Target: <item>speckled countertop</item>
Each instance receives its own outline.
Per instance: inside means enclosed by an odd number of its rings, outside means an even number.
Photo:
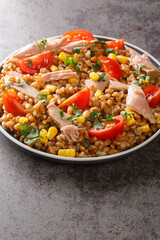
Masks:
[[[95,165],[67,165],[50,162],[34,157],[18,148],[0,133],[0,240],[127,240],[160,240],[160,149],[158,140],[137,154],[126,158],[103,164]],[[0,1],[0,61],[17,49],[37,39],[61,34],[71,29],[86,29],[96,34],[109,36],[117,38],[123,38],[147,51],[160,61],[160,51],[159,44],[160,32],[159,17],[160,1],[138,0],[94,0],[88,1],[68,0],[39,0],[26,1],[22,0],[6,1]]]

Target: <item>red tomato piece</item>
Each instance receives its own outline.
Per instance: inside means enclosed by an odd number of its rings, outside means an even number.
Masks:
[[[50,68],[53,64],[54,60],[53,55],[52,56],[51,52],[43,52],[45,53],[38,54],[28,58],[25,58],[21,60],[17,61],[17,66],[21,69],[23,73],[30,74],[32,74],[39,73],[41,68],[43,68],[50,69]]]
[[[146,96],[147,101],[149,105],[149,106],[153,108],[160,104],[160,87],[156,86],[148,86],[147,88],[146,86],[143,90]]]
[[[113,138],[118,136],[122,131],[124,127],[124,117],[120,115],[118,116],[116,116],[114,121],[109,122],[107,123],[103,123],[104,129],[100,129],[92,128],[88,130],[89,134],[92,136],[97,137],[99,139],[108,139]],[[111,124],[114,123],[114,125],[110,127],[107,127],[108,124]]]
[[[84,109],[89,105],[90,93],[90,89],[88,88],[86,88],[77,93],[67,99],[61,104],[60,103],[59,108],[65,110],[63,111],[67,112],[68,107],[74,103],[78,108],[83,110]]]
[[[113,41],[108,41],[106,42],[109,48],[111,48],[115,49],[117,46],[118,50],[121,50],[124,44],[124,39],[119,39],[121,40]]]
[[[106,73],[110,75],[113,78],[120,79],[121,75],[122,77],[122,72],[120,64],[114,60],[104,56],[100,56],[99,59],[101,61],[102,67]]]
[[[14,91],[10,91],[8,92],[4,92],[3,95],[3,103],[5,108],[8,113],[12,113],[15,116],[24,116],[26,115],[26,111],[23,105],[22,106],[22,101],[18,96],[18,94]]]
[[[70,40],[67,42],[70,42],[82,40],[88,40],[90,41],[95,39],[91,33],[85,30],[73,30],[66,32],[63,36],[69,35],[70,36]]]

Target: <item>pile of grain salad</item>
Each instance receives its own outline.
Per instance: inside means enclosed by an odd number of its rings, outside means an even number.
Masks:
[[[114,154],[125,150],[141,143],[159,129],[160,125],[160,70],[153,65],[147,55],[142,55],[130,48],[124,45],[124,39],[113,41],[103,41],[96,39],[90,32],[83,30],[74,30],[66,33],[60,38],[51,38],[45,39],[23,48],[4,63],[0,76],[0,110],[2,127],[6,130],[13,133],[14,137],[19,139],[19,141],[33,148],[52,154],[67,157],[93,157]]]

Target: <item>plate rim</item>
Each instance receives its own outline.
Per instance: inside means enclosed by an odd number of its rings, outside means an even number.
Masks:
[[[118,153],[113,154],[109,155],[94,157],[86,157],[82,158],[78,157],[70,158],[72,157],[64,157],[56,155],[51,154],[37,149],[32,148],[21,142],[17,139],[15,138],[0,125],[0,130],[3,135],[4,135],[11,141],[23,149],[32,154],[44,159],[45,158],[48,160],[52,161],[56,162],[55,161],[59,162],[76,164],[76,163],[80,164],[93,163],[107,162],[112,161],[118,158],[121,158],[132,153],[134,153],[141,149],[147,145],[159,136],[160,132],[160,129],[156,132],[150,137],[143,142],[131,148]],[[125,41],[124,44],[143,53],[148,55],[150,59],[154,62],[159,66],[160,66],[160,62],[153,56],[141,48],[130,43]],[[26,45],[10,54],[10,55],[0,62],[0,70],[5,61],[19,51],[25,47],[29,46],[33,44],[33,42],[31,43]],[[95,37],[100,39],[111,40],[117,40],[119,39],[100,35],[92,35]],[[62,37],[59,34],[58,36],[54,36],[54,38]]]

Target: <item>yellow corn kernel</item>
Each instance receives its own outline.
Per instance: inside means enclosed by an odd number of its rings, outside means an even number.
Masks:
[[[63,52],[61,52],[58,57],[60,60],[64,62],[66,58],[70,57],[70,54]]]
[[[39,92],[42,94],[44,94],[49,95],[50,93],[49,89],[44,89]]]
[[[70,84],[73,83],[75,83],[77,79],[78,78],[69,78],[68,81]]]
[[[113,53],[109,53],[108,57],[116,61],[117,60],[117,56]]]
[[[127,113],[134,114],[135,113],[132,109],[128,108],[125,108],[125,110]]]
[[[40,137],[42,137],[42,138],[47,136],[47,132],[48,133],[46,129],[42,129],[40,132]]]
[[[160,116],[158,116],[157,120],[156,118],[156,123],[159,124],[160,124]]]
[[[51,140],[57,135],[58,131],[56,127],[50,127],[48,130],[47,138],[50,140]]]
[[[66,152],[66,157],[75,157],[75,149],[67,149]]]
[[[50,94],[48,95],[47,96],[47,100],[51,100],[52,99],[52,95]]]
[[[43,137],[41,140],[42,143],[47,143],[48,142],[48,138],[47,137]]]
[[[126,64],[128,62],[128,58],[124,56],[120,55],[117,56],[117,60],[119,63]]]
[[[57,71],[58,71],[58,67],[56,65],[52,65],[50,68],[50,69],[52,72]]]
[[[66,156],[66,149],[59,149],[58,152],[58,156]]]
[[[84,123],[86,119],[85,117],[81,116],[79,117],[75,120],[79,123]]]
[[[143,84],[148,84],[150,82],[147,80],[142,80]]]
[[[48,89],[50,93],[53,92],[57,91],[56,90],[56,86],[54,85],[46,85],[44,89]]]
[[[19,123],[22,124],[26,122],[27,123],[28,122],[28,118],[24,117],[20,117],[19,119]]]
[[[127,116],[127,126],[133,125],[136,121],[132,116],[132,118],[128,118]]]
[[[98,80],[100,77],[97,73],[93,72],[92,71],[89,75],[90,79],[94,81],[98,81]]]
[[[140,128],[142,132],[149,132],[150,130],[149,124],[146,124],[140,127]]]
[[[101,90],[97,90],[95,94],[95,96],[97,99],[101,96],[102,92]]]

